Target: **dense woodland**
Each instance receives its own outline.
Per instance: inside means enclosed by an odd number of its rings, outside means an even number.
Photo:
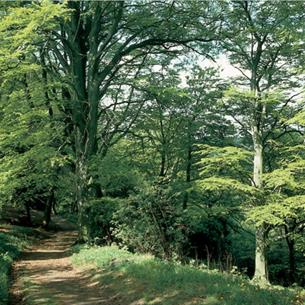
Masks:
[[[160,258],[227,272],[241,273],[262,284],[305,285],[305,130],[304,85],[305,51],[304,36],[305,9],[303,1],[206,1],[129,0],[123,1],[22,1],[0,2],[0,216],[9,221],[31,226],[33,213],[38,210],[44,212],[43,226],[48,227],[53,214],[59,214],[77,222],[79,230],[79,242],[102,245],[115,244],[136,253],[150,253]]]

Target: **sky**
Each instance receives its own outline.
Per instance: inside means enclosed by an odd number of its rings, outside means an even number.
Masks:
[[[196,57],[198,58],[198,62],[197,63],[202,69],[206,68],[210,68],[212,67],[218,69],[220,77],[223,79],[228,79],[237,77],[242,76],[241,72],[233,66],[230,63],[227,57],[223,54],[222,54],[214,61],[205,57]],[[182,87],[186,86],[186,76],[188,75],[188,71],[184,71],[180,73],[181,81],[181,85]],[[161,68],[160,67],[156,66],[154,70],[157,71]]]
[[[219,68],[220,76],[225,79],[228,78],[234,77],[241,76],[241,74],[239,70],[232,66],[229,62],[228,58],[224,55],[220,55],[216,60],[216,62],[211,61],[213,60],[207,59],[202,60],[204,61],[199,62],[200,68],[209,67]]]

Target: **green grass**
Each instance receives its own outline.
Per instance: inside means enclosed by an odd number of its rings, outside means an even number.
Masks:
[[[0,238],[0,305],[6,305],[8,301],[9,287],[9,278],[10,268],[12,263],[19,255],[22,250],[27,246],[37,237],[39,233],[31,228],[22,227],[6,225],[1,225]]]
[[[240,305],[238,304],[253,305],[296,305],[305,304],[303,297],[300,292],[287,289],[273,288],[264,289],[253,285],[246,279],[239,276],[235,276],[214,271],[200,270],[190,266],[171,263],[159,260],[149,256],[133,254],[115,247],[80,247],[76,249],[77,253],[72,256],[72,263],[77,266],[95,266],[95,274],[108,290],[109,295],[116,295],[120,302],[127,305],[132,304],[186,305],[205,304]]]

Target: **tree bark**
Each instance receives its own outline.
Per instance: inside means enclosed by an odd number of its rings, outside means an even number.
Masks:
[[[294,240],[292,239],[288,236],[289,232],[287,227],[285,227],[286,242],[288,247],[289,263],[289,283],[292,284],[294,283],[296,278],[295,279],[296,268],[295,255]]]
[[[44,214],[43,227],[47,228],[48,227],[51,220],[51,216],[53,203],[55,198],[54,191],[54,190],[52,187],[50,194],[50,195],[46,203],[46,208],[45,206]]]
[[[296,269],[295,256],[294,241],[288,238],[287,241],[288,248],[289,254],[289,280],[290,284],[293,284],[295,281],[295,273]]]
[[[78,240],[80,242],[87,242],[90,238],[89,234],[88,221],[86,214],[86,209],[88,205],[88,179],[87,162],[82,144],[81,133],[78,129],[76,132],[76,137],[75,141],[76,145],[76,159],[75,161],[76,165],[75,169],[76,181],[76,201],[78,213],[78,224],[79,228],[78,233],[79,233]]]
[[[25,207],[26,211],[27,221],[29,225],[32,225],[32,220],[30,208],[30,204],[29,203],[25,203]]]
[[[255,271],[253,281],[260,284],[260,285],[264,285],[268,284],[268,276],[266,256],[266,236],[267,232],[265,226],[261,225],[256,228],[256,235],[255,258]],[[252,133],[253,142],[254,150],[253,178],[253,183],[256,188],[262,188],[263,161],[263,149],[262,136],[261,132],[256,124],[253,128]]]
[[[186,182],[188,186],[191,180],[191,174],[192,156],[192,148],[191,144],[188,145],[187,154],[187,161],[185,174],[186,176]],[[187,207],[189,196],[188,191],[186,191],[184,195],[183,202],[183,209],[184,211]]]
[[[255,258],[255,271],[253,279],[253,281],[261,285],[269,284],[268,283],[268,274],[267,270],[266,251],[266,231],[264,226],[261,226],[256,229],[256,237]]]
[[[166,160],[166,156],[164,151],[162,147],[161,156],[160,170],[159,175],[161,177],[165,177],[165,172]]]

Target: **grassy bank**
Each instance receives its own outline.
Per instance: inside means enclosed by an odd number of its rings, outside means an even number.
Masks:
[[[275,288],[263,289],[250,284],[248,280],[241,277],[221,273],[214,271],[200,270],[190,266],[185,266],[161,261],[150,256],[136,255],[120,249],[116,247],[94,247],[88,248],[85,247],[76,249],[76,253],[72,256],[72,263],[77,266],[93,266],[95,275],[103,284],[106,293],[113,296],[121,304],[132,305],[130,304],[144,305],[148,304],[177,305],[217,304],[234,305],[242,304],[251,305],[296,305],[305,304],[300,292],[296,292],[291,290]]]
[[[22,250],[23,249],[31,244],[40,234],[37,230],[31,228],[15,226],[7,225],[0,225],[0,305],[6,305],[8,301],[9,291],[9,286],[10,282],[9,275],[12,262],[17,258]]]

